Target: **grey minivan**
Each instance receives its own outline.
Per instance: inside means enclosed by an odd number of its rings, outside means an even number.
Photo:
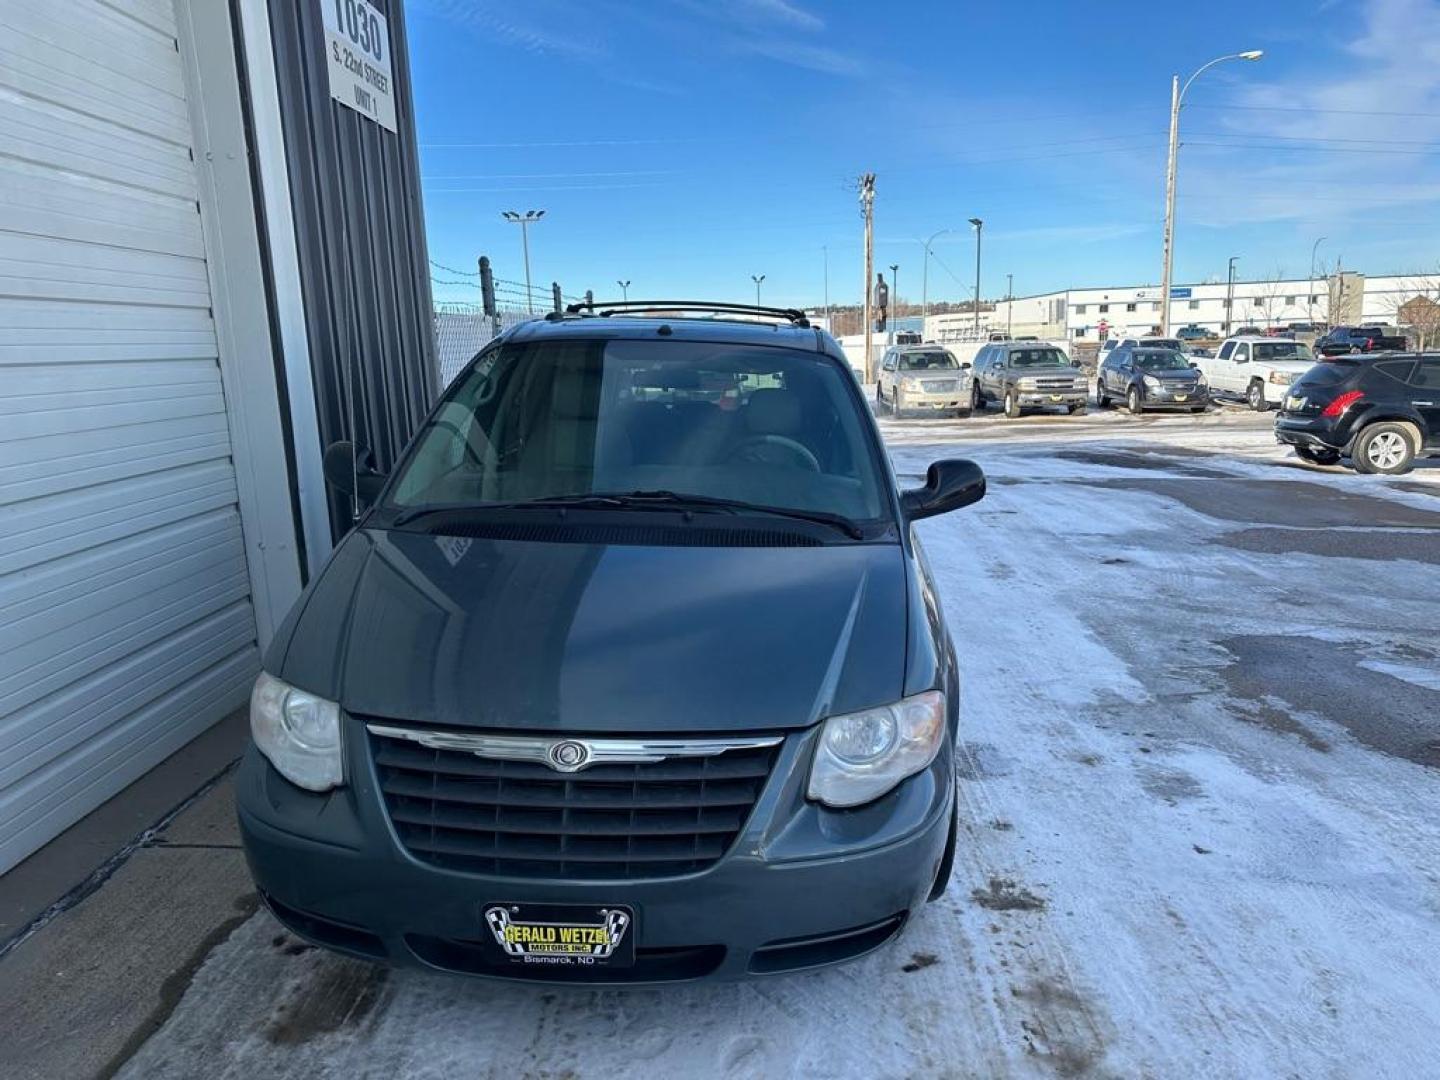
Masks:
[[[251,700],[252,741],[237,776],[238,815],[251,872],[270,911],[297,936],[350,955],[471,975],[592,984],[744,977],[805,969],[857,957],[889,941],[948,880],[956,842],[954,767],[958,689],[955,653],[912,522],[980,500],[985,477],[974,463],[951,459],[931,464],[923,487],[899,491],[865,401],[839,346],[794,311],[632,302],[525,323],[487,345],[455,380],[386,478],[356,464],[366,457],[342,442],[326,453],[326,477],[370,506],[290,612],[268,651]]]

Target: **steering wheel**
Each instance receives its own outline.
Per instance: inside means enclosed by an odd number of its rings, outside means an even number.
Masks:
[[[817,458],[811,450],[796,440],[778,434],[761,434],[748,437],[737,444],[726,456],[726,461],[739,461],[750,464],[796,464],[817,473],[822,471]],[[781,458],[790,459],[784,462]]]

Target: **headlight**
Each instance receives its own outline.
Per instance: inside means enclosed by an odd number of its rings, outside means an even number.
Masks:
[[[285,778],[300,787],[313,791],[326,791],[343,783],[339,727],[339,708],[337,704],[292,687],[262,671],[255,684],[250,701],[250,720],[252,735],[259,750]]]
[[[1198,385],[1203,387],[1208,385],[1208,381],[1204,372],[1199,369],[1194,369],[1194,374]]]
[[[876,800],[907,778],[925,769],[934,760],[943,740],[945,728],[945,695],[939,691],[928,691],[884,707],[828,718],[824,723],[813,762],[807,791],[808,797],[833,807],[852,807]]]
[[[1268,381],[1273,384],[1282,385],[1288,385],[1293,381],[1294,377],[1293,373],[1278,371],[1271,371],[1268,376]]]
[[[1038,387],[1037,379],[1026,377],[1018,380],[1017,387],[1021,390],[1034,390]]]
[[[901,377],[900,384],[904,389],[912,390],[916,390],[920,389],[920,383],[919,379],[913,376],[906,375]]]
[[[1148,388],[1157,389],[1161,387],[1161,382],[1156,376],[1146,374],[1143,378],[1144,385]]]

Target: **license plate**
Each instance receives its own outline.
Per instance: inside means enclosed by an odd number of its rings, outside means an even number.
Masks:
[[[629,967],[634,964],[636,927],[633,909],[618,905],[603,906],[498,903],[487,905],[482,911],[488,943],[494,946],[492,952],[498,958],[519,965],[559,968]]]
[[[1061,402],[1063,399],[1063,395],[1057,394],[1050,395],[1050,400],[1053,402]]]
[[[1189,398],[1187,394],[1174,394],[1174,400],[1181,402],[1185,401]]]

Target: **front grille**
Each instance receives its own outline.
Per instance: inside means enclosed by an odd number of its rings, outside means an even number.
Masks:
[[[921,385],[924,392],[929,393],[945,393],[954,392],[957,387],[957,380],[951,378],[947,379],[929,380],[922,381]]]
[[[1078,388],[1075,380],[1069,377],[1059,378],[1041,378],[1036,379],[1037,390],[1051,392],[1068,392]]]
[[[1194,393],[1198,388],[1198,384],[1194,382],[1187,382],[1172,380],[1164,380],[1161,385],[1166,392],[1175,393]]]
[[[428,749],[408,740],[369,734],[388,814],[404,846],[416,858],[447,869],[498,876],[580,879],[624,879],[680,875],[710,868],[730,849],[747,820],[773,766],[778,746],[737,749],[710,757],[677,757],[653,764],[605,764],[566,775],[539,763],[482,758],[468,751]]]

